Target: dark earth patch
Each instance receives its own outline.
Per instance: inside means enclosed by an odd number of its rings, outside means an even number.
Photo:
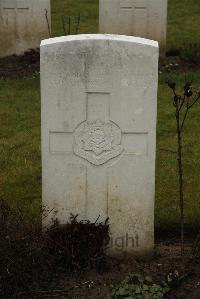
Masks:
[[[39,74],[40,66],[40,56],[39,49],[37,50],[33,50],[27,51],[24,55],[16,56],[18,55],[13,55],[8,57],[2,58],[0,58],[0,77],[13,77],[22,76],[22,77],[31,75],[35,75]]]
[[[200,266],[199,259],[200,247],[195,250],[196,255],[193,254],[192,240],[187,240],[185,247],[185,257],[183,262],[180,253],[180,245],[175,239],[166,241],[160,240],[156,242],[154,257],[150,261],[145,261],[134,259],[121,260],[112,258],[105,254],[108,241],[108,224],[99,224],[87,222],[77,222],[76,217],[72,217],[71,223],[61,226],[56,221],[52,226],[45,234],[41,232],[41,228],[34,225],[30,227],[20,224],[20,219],[16,220],[10,214],[10,208],[4,204],[0,214],[0,224],[1,228],[0,235],[0,298],[4,299],[21,298],[19,299],[58,298],[103,299],[108,298],[113,289],[117,288],[126,277],[131,273],[143,272],[152,277],[156,277],[157,283],[165,281],[168,285],[170,289],[165,298],[170,299],[200,299]]]

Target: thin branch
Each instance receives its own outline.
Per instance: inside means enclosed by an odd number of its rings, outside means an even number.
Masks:
[[[200,98],[200,94],[195,101],[190,105],[189,104],[189,97],[187,100],[187,106],[186,110],[182,123],[180,127],[180,128],[181,133],[184,126],[185,121],[187,117],[189,111],[193,106],[193,104],[194,106],[196,102],[197,104],[197,102]]]
[[[183,99],[182,100],[181,104],[179,108],[179,111],[181,111],[181,109],[183,106],[184,105],[186,96],[184,95]]]
[[[63,15],[61,19],[62,19],[62,25],[65,36],[66,34],[65,21],[65,17]]]
[[[69,25],[68,30],[68,35],[72,34],[71,33],[71,16],[69,16],[69,22],[68,27]]]
[[[189,111],[189,108],[187,107],[183,120],[180,126],[180,132],[182,132],[182,128],[183,129],[186,118]]]
[[[49,37],[51,37],[51,31],[48,17],[48,12],[46,8],[45,11],[45,16],[48,28]]]
[[[179,187],[179,198],[180,220],[181,243],[181,250],[182,262],[184,262],[184,235],[185,226],[184,195],[184,179],[182,149],[182,132],[189,110],[196,104],[200,97],[200,90],[197,91],[197,97],[191,105],[190,103],[190,99],[195,97],[191,95],[193,95],[191,82],[186,82],[185,86],[184,87],[184,92],[181,96],[176,93],[176,82],[172,82],[168,81],[167,83],[169,87],[173,92],[173,104],[175,108],[176,125],[177,135],[177,150],[178,148],[177,155],[178,165]],[[181,113],[181,109],[183,108],[184,104],[186,109],[184,113]],[[181,120],[181,115],[184,114],[182,121]]]
[[[177,154],[177,151],[175,151],[163,148],[160,148],[161,151],[169,152],[172,153]]]
[[[79,12],[78,18],[76,30],[76,34],[78,34],[80,22],[80,19],[81,17]]]
[[[48,213],[44,215],[44,211],[42,214],[42,221],[44,221],[50,214],[54,209],[53,207],[49,212],[48,210]]]
[[[195,106],[195,104],[200,98],[200,94],[199,94],[196,100],[188,107],[189,109],[193,107],[194,104]]]

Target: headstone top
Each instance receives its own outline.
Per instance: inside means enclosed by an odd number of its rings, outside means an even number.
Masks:
[[[41,47],[47,45],[51,45],[59,43],[69,42],[74,41],[89,40],[93,39],[91,40],[113,40],[125,42],[135,43],[139,44],[146,45],[158,48],[158,43],[159,42],[148,39],[137,37],[129,36],[125,35],[109,34],[82,34],[78,35],[74,35],[64,36],[47,39],[41,41]]]

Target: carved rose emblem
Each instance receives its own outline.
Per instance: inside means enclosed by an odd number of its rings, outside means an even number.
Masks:
[[[96,155],[100,155],[102,152],[111,150],[112,148],[112,141],[113,139],[111,127],[109,124],[101,124],[103,123],[97,121],[96,124],[88,124],[85,128],[85,134],[83,133],[82,139],[83,145],[82,143],[83,147],[86,151],[93,151]]]
[[[74,153],[79,156],[87,160],[93,164],[98,165],[102,164],[111,159],[117,156],[122,152],[121,143],[121,131],[117,125],[112,122],[105,123],[99,120],[95,120],[97,121],[90,123],[86,121],[79,126],[75,131],[75,136]]]

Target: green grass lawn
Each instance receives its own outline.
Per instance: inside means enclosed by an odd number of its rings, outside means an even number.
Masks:
[[[20,211],[20,214],[24,216],[27,220],[33,216],[37,218],[41,200],[41,173],[40,150],[40,102],[39,79],[37,78],[14,79],[0,80],[0,167],[1,171],[0,180],[0,199],[3,199],[7,201]]]
[[[0,199],[6,200],[19,210],[26,220],[34,219],[38,222],[41,199],[41,168],[40,145],[40,99],[39,78],[31,76],[24,78],[0,79],[0,167],[1,171],[0,180]],[[156,227],[174,229],[178,226],[178,188],[176,155],[169,150],[176,151],[176,142],[175,123],[169,88],[164,84],[166,75],[162,74],[159,81],[158,110],[157,149],[156,201],[156,211],[155,215]],[[191,226],[199,226],[200,204],[200,149],[199,142],[200,130],[199,126],[200,114],[200,108],[199,104],[190,113],[184,139],[184,159],[186,203],[185,207],[187,224]],[[200,6],[199,0],[169,0],[168,32],[168,48],[179,47],[185,42],[200,42],[200,37],[197,29],[200,24],[199,16]],[[98,0],[52,0],[52,17],[53,35],[63,35],[61,16],[81,14],[80,33],[94,33],[98,31]],[[192,72],[188,75],[196,85],[200,86],[200,73]],[[180,85],[184,82],[185,74],[178,72],[177,79]]]

